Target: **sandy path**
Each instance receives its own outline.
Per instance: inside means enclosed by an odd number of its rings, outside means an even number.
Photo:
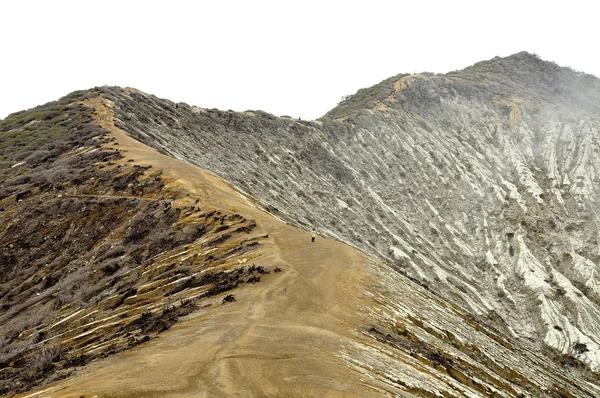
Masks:
[[[348,368],[338,356],[343,347],[356,339],[356,329],[362,326],[360,290],[369,277],[364,272],[364,258],[356,250],[337,242],[318,237],[315,244],[311,243],[309,233],[286,225],[256,208],[219,178],[197,167],[165,156],[129,137],[114,127],[109,110],[98,100],[92,100],[103,123],[117,139],[126,157],[141,165],[150,165],[155,169],[162,169],[165,177],[193,200],[199,197],[203,204],[229,211],[234,205],[239,214],[256,219],[260,233],[269,233],[269,238],[262,247],[262,254],[257,263],[269,267],[280,266],[284,272],[266,275],[257,285],[246,285],[235,290],[236,303],[222,304],[217,297],[210,308],[201,309],[145,345],[91,364],[77,376],[23,396],[50,397],[253,397],[268,396],[361,397],[378,395],[365,386],[358,374]]]

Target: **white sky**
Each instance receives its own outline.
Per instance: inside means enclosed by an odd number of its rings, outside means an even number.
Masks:
[[[1,0],[0,5],[0,117],[56,99],[73,91],[101,85],[131,86],[160,97],[203,107],[237,110],[260,109],[274,114],[314,119],[330,110],[343,96],[397,74],[426,71],[441,73],[463,68],[476,62],[525,50],[562,65],[600,76],[598,10],[593,1],[572,0],[567,2],[514,0],[491,1],[427,0],[399,1],[263,1],[166,1],[59,1]]]

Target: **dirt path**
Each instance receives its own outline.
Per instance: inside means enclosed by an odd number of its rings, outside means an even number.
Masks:
[[[234,291],[237,302],[222,305],[217,297],[210,307],[199,310],[154,340],[138,348],[91,364],[77,376],[23,396],[34,397],[258,397],[264,396],[333,397],[353,397],[382,396],[365,386],[359,375],[346,366],[340,357],[340,352],[360,335],[357,330],[361,325],[361,288],[368,280],[363,267],[364,257],[348,246],[319,237],[311,244],[309,233],[286,225],[256,208],[219,178],[196,167],[162,155],[129,137],[114,127],[109,109],[98,98],[90,101],[98,109],[98,116],[118,141],[126,157],[123,161],[134,159],[135,163],[161,169],[169,181],[193,200],[200,198],[203,204],[226,210],[236,207],[237,213],[256,219],[260,232],[269,234],[258,263],[270,267],[280,266],[282,273],[265,275],[257,285],[240,287]]]

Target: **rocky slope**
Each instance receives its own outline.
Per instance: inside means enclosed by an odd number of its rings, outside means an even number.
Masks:
[[[600,368],[600,303],[597,199],[600,164],[598,139],[600,96],[600,79],[555,65],[524,52],[505,58],[496,58],[447,75],[398,75],[368,89],[360,90],[318,121],[303,121],[275,117],[260,111],[234,112],[195,108],[167,101],[133,90],[101,89],[117,116],[116,124],[133,136],[167,154],[215,172],[265,204],[266,208],[305,229],[315,225],[320,232],[375,255],[395,270],[414,279],[439,296],[465,308],[479,320],[507,336],[575,358],[597,372]]]
[[[24,388],[41,377],[31,361],[41,357],[49,370],[68,369],[86,355],[97,358],[153,339],[135,350],[95,361],[76,376],[24,396],[258,396],[593,397],[600,396],[598,251],[596,214],[598,155],[597,133],[600,86],[598,79],[522,54],[494,59],[445,75],[398,75],[354,94],[318,121],[300,121],[252,110],[240,113],[196,108],[156,98],[136,90],[105,87],[71,95],[56,103],[0,121],[2,212],[4,231],[0,236],[2,358],[0,374],[6,392]],[[362,250],[367,258],[351,247],[319,237],[313,246],[306,232],[281,222],[306,229],[316,225],[318,232]],[[254,286],[257,272],[242,264],[244,257],[282,273],[266,275]],[[49,136],[64,144],[35,156],[21,148],[46,146]],[[197,310],[155,340],[156,332],[171,326],[174,317]],[[229,288],[235,288],[236,303],[222,303]],[[227,179],[229,184],[189,163],[196,164]],[[44,171],[59,168],[58,177],[47,178]],[[160,155],[132,137],[169,156]],[[55,347],[70,354],[58,356]]]
[[[225,182],[196,167],[159,154],[130,138],[113,126],[114,115],[107,107],[110,103],[97,94],[84,102],[91,106],[102,127],[110,132],[125,163],[141,163],[150,170],[162,168],[168,187],[175,183],[178,191],[221,209],[235,207],[238,213],[254,221],[262,244],[250,254],[254,260],[281,270],[281,274],[264,275],[258,285],[242,284],[235,290],[236,302],[223,304],[222,297],[201,297],[198,309],[158,337],[132,350],[95,360],[66,379],[27,393],[23,397],[90,397],[285,396],[378,397],[382,396],[427,397],[526,397],[596,397],[599,392],[596,376],[573,357],[561,355],[550,361],[547,354],[537,352],[534,346],[510,337],[478,320],[469,309],[454,305],[379,262],[342,243],[318,237],[316,243],[311,243],[308,233],[279,221],[269,213],[258,209],[254,199],[242,196]],[[159,310],[151,317],[133,312],[130,306],[116,308],[117,313],[129,312],[123,323],[140,327],[142,342],[155,333],[143,327],[149,319],[159,319],[149,324],[161,327],[172,311]],[[151,258],[141,266],[151,273],[163,269],[166,259],[188,258],[188,253],[175,250],[175,256]],[[122,337],[114,326],[110,311],[103,311],[108,323],[101,324],[103,333],[119,341]],[[164,301],[161,288],[170,286],[159,280],[156,288],[142,305]],[[86,322],[87,317],[64,327],[65,333],[82,326],[95,331],[96,319]],[[186,283],[177,288],[177,294],[191,296],[198,288]],[[185,272],[190,264],[176,261],[172,270]],[[87,302],[77,301],[72,304],[87,309]],[[60,362],[51,361],[52,366],[65,366]],[[237,266],[235,260],[222,265]],[[203,241],[196,241],[190,246],[197,247]]]

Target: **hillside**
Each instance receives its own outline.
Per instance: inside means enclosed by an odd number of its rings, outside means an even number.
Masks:
[[[569,354],[576,344],[586,344],[586,351],[576,355],[595,370],[600,366],[598,345],[600,289],[598,282],[598,220],[594,205],[598,197],[598,121],[596,107],[600,98],[599,79],[541,60],[524,52],[507,58],[490,60],[447,75],[403,75],[394,83],[388,79],[371,91],[392,90],[389,98],[368,103],[348,99],[339,106],[348,112],[347,103],[356,105],[351,113],[338,120],[338,108],[316,122],[297,121],[257,112],[236,113],[179,106],[141,93],[105,89],[107,99],[113,102],[119,126],[136,138],[172,156],[195,163],[227,179],[269,207],[289,216],[297,226],[318,226],[324,233],[376,256],[446,299],[465,307],[506,334],[526,338]],[[533,323],[530,309],[537,308]],[[361,99],[369,89],[356,93]]]
[[[64,376],[69,369],[143,343],[170,327],[179,317],[191,312],[204,300],[234,289],[241,283],[260,281],[260,274],[271,272],[260,265],[239,264],[258,257],[266,236],[253,220],[245,218],[228,208],[211,206],[203,199],[204,193],[181,191],[173,176],[141,161],[142,152],[136,161],[126,154],[132,150],[122,142],[128,138],[101,120],[104,110],[98,97],[88,93],[76,93],[57,102],[32,111],[13,115],[1,122],[3,157],[13,165],[1,171],[0,210],[0,302],[2,310],[0,314],[0,393],[27,388],[45,380]]]
[[[78,339],[91,313],[106,327],[91,332],[106,333],[70,349],[101,347],[99,353],[112,353],[133,345],[124,342],[153,339],[136,349],[93,363],[79,376],[46,388],[49,396],[219,396],[239,394],[289,396],[403,396],[594,397],[600,394],[597,378],[600,367],[600,307],[598,221],[594,206],[598,197],[598,129],[599,79],[521,53],[505,58],[495,58],[446,75],[398,75],[350,97],[318,121],[300,121],[256,111],[236,112],[203,109],[175,103],[131,89],[104,87],[68,96],[58,104],[81,111],[86,119],[68,126],[91,122],[93,142],[81,143],[72,137],[62,152],[43,161],[44,172],[79,157],[81,177],[40,184],[30,153],[4,159],[2,216],[17,226],[0,236],[7,251],[0,264],[22,279],[3,283],[3,329],[18,315],[37,308],[55,308],[46,317],[2,342],[5,351],[45,343],[37,336],[53,329],[54,318],[65,319],[61,345]],[[41,225],[67,225],[74,239],[39,245],[41,253],[23,261],[23,245]],[[28,126],[65,123],[28,112],[3,120],[3,137],[21,136]],[[156,329],[135,328],[149,308],[152,318],[163,319],[171,306],[190,315],[155,339]],[[81,286],[68,278],[71,271],[94,283],[86,298],[73,293],[71,308],[54,304],[60,292],[51,286]],[[14,357],[6,357],[1,374],[15,382],[28,370]],[[102,225],[107,231],[90,239],[98,244],[83,243],[78,220],[89,218],[90,226]],[[72,259],[51,265],[57,272],[55,285],[44,286],[44,264],[63,253]],[[254,284],[243,258],[248,258],[271,271]],[[222,290],[218,281],[200,277],[217,265],[224,276],[237,277]],[[122,201],[120,209],[98,212],[93,206],[105,200]],[[313,247],[305,231],[314,226],[323,234],[348,246],[319,237]],[[39,211],[40,204],[68,201],[72,209]],[[175,281],[181,305],[173,305],[168,286]],[[223,303],[224,290],[232,289],[237,302]],[[192,253],[194,260],[169,266],[179,254],[188,260]],[[51,367],[65,367],[65,359],[50,358]],[[140,232],[136,220],[156,220]],[[114,257],[102,257],[118,244],[122,246]],[[103,306],[101,299],[115,299],[117,307]],[[125,320],[113,326],[112,316]],[[24,231],[14,241],[14,231]]]

